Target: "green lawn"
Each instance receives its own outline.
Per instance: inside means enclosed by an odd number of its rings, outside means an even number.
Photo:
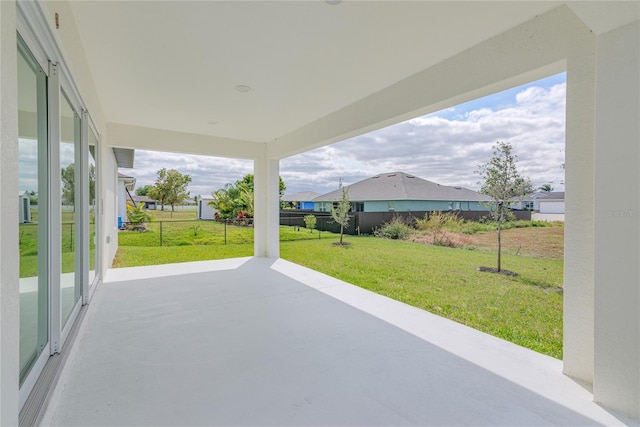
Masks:
[[[360,237],[346,236],[349,246],[341,247],[330,244],[338,240],[338,235],[323,232],[319,240],[317,232],[281,226],[281,257],[364,288],[462,323],[493,335],[557,358],[562,358],[562,296],[563,260],[507,255],[503,256],[503,268],[520,273],[517,277],[478,272],[477,266],[495,266],[495,253],[443,247],[364,236]],[[147,239],[151,233],[121,232],[120,246],[113,267],[147,265],[248,256],[253,254],[252,228],[242,227],[232,231],[228,225],[228,239],[241,243],[207,245],[195,243],[199,236],[188,236],[188,230],[183,229],[180,238],[193,243],[182,246],[148,247],[124,244],[125,239]],[[209,238],[216,230],[203,227],[201,239]],[[205,227],[222,226],[211,222]]]
[[[423,309],[542,353],[562,359],[562,297],[563,261],[507,255],[502,257],[504,267],[521,274],[515,277],[475,271],[477,266],[494,266],[496,254],[484,252],[442,247],[368,237],[350,237],[346,239],[353,244],[346,247],[336,247],[324,241],[286,242],[281,243],[281,257],[372,291]]]

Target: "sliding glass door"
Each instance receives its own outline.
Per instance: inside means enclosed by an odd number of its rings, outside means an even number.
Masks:
[[[19,129],[18,202],[19,211],[20,295],[20,405],[23,405],[51,355],[62,351],[66,340],[83,303],[90,302],[86,297],[99,276],[99,226],[97,168],[98,139],[90,123],[88,112],[81,109],[79,98],[70,88],[69,80],[60,76],[58,66],[50,62],[44,72],[42,51],[35,57],[18,34],[18,125]]]
[[[65,93],[61,89],[60,106],[60,139],[59,143],[60,173],[59,189],[60,193],[60,217],[61,243],[60,241],[61,261],[60,292],[62,328],[64,328],[81,296],[82,287],[78,271],[78,262],[82,259],[80,252],[81,246],[76,243],[80,232],[78,217],[80,213],[79,204],[81,193],[79,166],[80,140],[80,116],[74,109]]]
[[[19,163],[18,167],[19,179],[19,191],[18,200],[20,213],[18,226],[19,230],[20,275],[20,386],[24,383],[29,373],[44,353],[44,360],[49,354],[49,304],[48,271],[48,202],[47,167],[47,76],[22,42],[19,44],[18,67],[18,91]]]

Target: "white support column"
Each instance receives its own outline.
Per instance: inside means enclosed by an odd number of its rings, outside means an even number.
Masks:
[[[254,160],[254,256],[258,257],[279,258],[279,160],[267,159],[266,157]]]
[[[566,193],[564,270],[564,315],[563,370],[565,374],[586,384],[591,384],[593,380],[593,330],[594,280],[593,275],[594,247],[593,226],[594,204],[593,173],[594,151],[594,129],[593,120],[595,112],[595,36],[590,33],[583,36],[580,43],[569,53],[567,60],[566,123],[566,169],[565,173]]]
[[[15,1],[0,1],[0,91],[1,95],[0,100],[0,197],[3,201],[0,206],[0,287],[0,426],[18,425],[19,401],[19,270],[18,241],[18,207],[15,201],[18,193],[18,120],[17,69],[16,8]]]
[[[609,408],[640,418],[640,168],[640,22],[632,24],[599,36],[597,45],[595,148],[595,263],[594,400]]]

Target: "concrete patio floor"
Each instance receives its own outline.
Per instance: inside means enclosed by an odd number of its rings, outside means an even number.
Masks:
[[[280,259],[243,258],[228,260],[110,270],[104,283],[96,292],[41,424],[56,426],[103,426],[290,425],[438,425],[457,426],[472,425],[543,426],[624,425],[622,421],[592,402],[592,394],[561,374],[562,362]]]

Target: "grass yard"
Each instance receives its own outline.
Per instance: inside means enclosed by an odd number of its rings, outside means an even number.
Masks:
[[[556,358],[562,358],[562,336],[563,228],[557,225],[553,227],[516,228],[504,231],[503,268],[517,272],[519,277],[477,272],[477,266],[495,266],[495,232],[454,236],[465,240],[458,249],[417,243],[421,241],[414,236],[412,241],[389,240],[366,236],[346,236],[349,246],[341,247],[330,244],[338,240],[338,235],[326,232],[319,233],[287,226],[281,226],[281,257],[361,287],[434,313]],[[228,245],[220,244],[223,224],[207,221],[199,221],[192,224],[164,224],[163,236],[164,246],[153,243],[159,236],[158,231],[120,232],[120,245],[113,267],[148,265],[249,256],[253,254],[253,228],[227,226]],[[194,236],[194,226],[200,227]]]
[[[443,247],[367,237],[347,237],[352,245],[345,247],[332,246],[323,241],[295,242],[281,242],[281,257],[372,291],[423,309],[542,353],[558,358],[562,358],[562,295],[563,261],[508,255],[503,255],[503,266],[521,275],[517,277],[478,272],[475,268],[482,265],[492,266],[495,262],[495,253]]]

